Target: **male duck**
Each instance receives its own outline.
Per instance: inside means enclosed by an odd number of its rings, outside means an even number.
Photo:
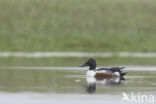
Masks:
[[[106,68],[102,68],[96,69],[96,63],[95,59],[91,58],[87,60],[84,64],[79,67],[82,67],[89,66],[89,69],[87,73],[87,76],[91,76],[94,77],[92,76],[97,77],[122,77],[128,72],[122,72],[121,70],[125,68],[123,67],[116,67]]]

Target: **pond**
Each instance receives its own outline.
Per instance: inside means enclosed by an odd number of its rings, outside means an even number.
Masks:
[[[147,97],[154,96],[154,101],[156,101],[156,71],[154,66],[150,67],[144,66],[131,67],[129,66],[124,70],[129,72],[124,79],[116,78],[98,79],[91,77],[87,77],[85,76],[87,69],[77,67],[84,61],[79,61],[77,65],[74,59],[70,68],[66,66],[70,64],[69,63],[56,60],[56,62],[51,61],[52,65],[51,67],[49,61],[48,61],[42,63],[43,60],[45,61],[45,59],[41,60],[36,61],[28,59],[22,59],[26,61],[19,61],[20,59],[1,59],[0,76],[0,104],[56,104],[54,103],[61,104],[73,104],[73,103],[77,104],[81,103],[82,104],[94,104],[98,102],[101,103],[113,104],[116,103],[131,103],[128,101],[122,101],[125,95],[125,94],[130,97],[132,94],[138,96],[146,95]],[[141,103],[152,103],[149,101],[145,101]],[[138,102],[139,97],[134,100]],[[55,67],[54,63],[57,63]],[[55,60],[53,59],[47,59],[50,60]]]

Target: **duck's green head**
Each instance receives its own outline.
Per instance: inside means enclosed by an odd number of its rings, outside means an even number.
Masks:
[[[79,67],[82,67],[89,66],[89,70],[95,70],[96,68],[96,63],[95,59],[91,58],[89,58],[84,64]]]

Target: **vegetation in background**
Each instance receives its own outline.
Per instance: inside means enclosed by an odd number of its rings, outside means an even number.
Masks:
[[[107,51],[116,51],[114,52],[123,51],[130,51],[135,52],[139,51],[146,52],[156,52],[155,42],[156,38],[156,0],[92,0],[0,0],[0,51],[50,51],[87,51],[91,52],[100,51],[100,52]]]

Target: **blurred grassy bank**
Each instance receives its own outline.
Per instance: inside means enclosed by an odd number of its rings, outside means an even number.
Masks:
[[[12,57],[8,58],[0,58],[0,68],[3,67],[14,67],[18,66],[25,67],[52,67],[50,66],[57,67],[78,67],[84,63],[88,58],[15,58]],[[155,66],[156,64],[156,58],[121,58],[113,57],[111,58],[96,58],[97,64],[97,66],[109,67],[116,66],[147,66]]]
[[[102,51],[130,51],[134,52],[138,51],[147,52],[156,52],[155,42],[156,38],[156,0],[92,0],[0,0],[0,51]]]

